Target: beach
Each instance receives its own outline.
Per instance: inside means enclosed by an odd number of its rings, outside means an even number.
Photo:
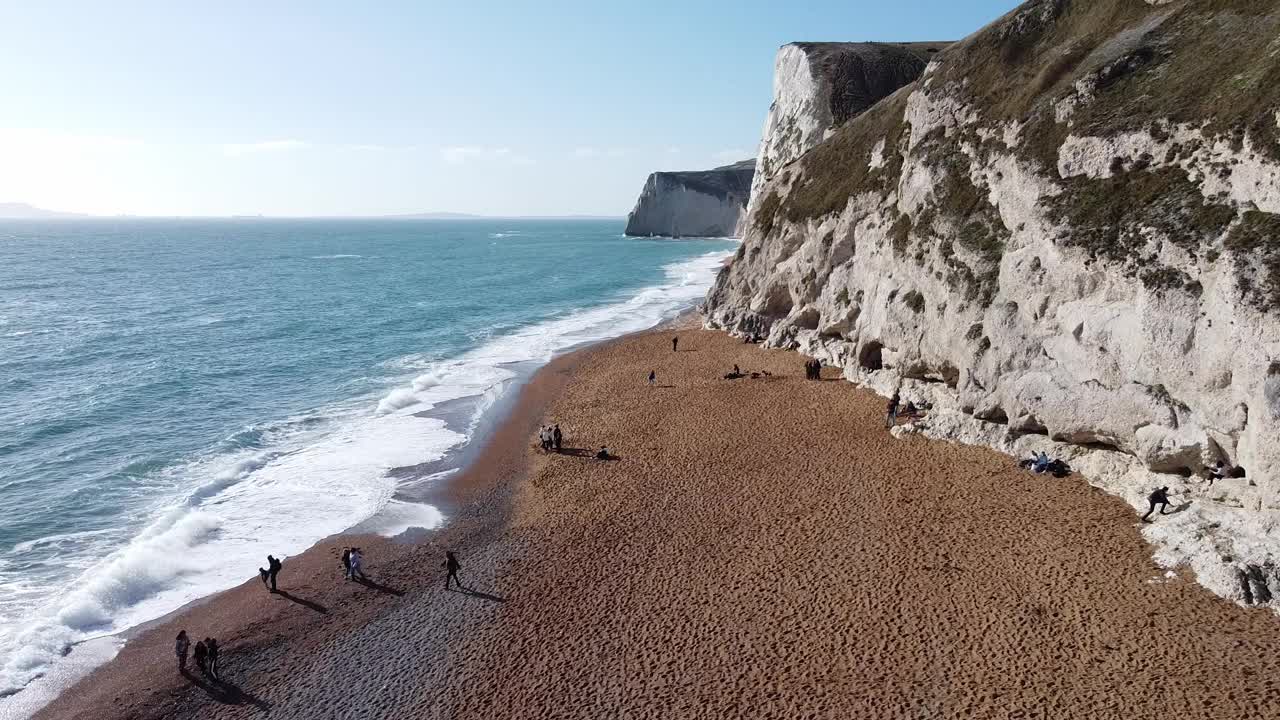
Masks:
[[[533,377],[475,462],[440,489],[446,527],[406,541],[337,535],[286,561],[276,595],[254,578],[166,619],[134,636],[117,657],[39,712],[37,718],[454,718],[743,717],[768,718],[1260,718],[1280,716],[1280,616],[1219,600],[1184,572],[1167,575],[1154,564],[1130,506],[1073,476],[1059,479],[1019,471],[1011,458],[980,448],[889,435],[883,424],[884,400],[825,371],[823,381],[805,381],[801,356],[687,326],[626,336],[557,358]],[[181,627],[195,638],[217,636],[223,657],[223,683],[182,678],[174,666],[172,639]],[[338,554],[347,545],[364,547],[370,583],[343,582]],[[569,453],[548,455],[536,449],[536,429],[543,421],[560,423]],[[457,551],[467,592],[444,590],[444,549]],[[735,364],[759,377],[723,379]],[[617,458],[607,462],[591,457],[602,444]]]

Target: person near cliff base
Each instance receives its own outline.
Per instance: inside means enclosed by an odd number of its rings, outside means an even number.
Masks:
[[[207,638],[205,642],[206,646],[208,675],[214,680],[218,680],[218,664],[219,650],[216,639]]]
[[[185,630],[181,630],[178,634],[175,641],[175,653],[177,660],[179,672],[185,674],[189,645],[189,640]]]
[[[1222,460],[1218,460],[1208,476],[1208,483],[1210,487],[1216,480],[1220,480],[1227,476],[1227,470]]]
[[[677,336],[672,338],[672,344],[673,352],[677,352],[679,338]]]
[[[198,641],[194,648],[193,654],[196,665],[202,674],[208,675],[207,664],[207,648],[204,641]]]
[[[651,370],[648,377],[648,383],[650,387],[654,386],[656,382],[656,371]]]
[[[563,434],[558,423],[553,427],[552,435],[554,450],[556,453],[560,453],[562,449]]]
[[[900,401],[900,394],[896,389],[893,395],[888,402],[885,423],[885,428],[890,428],[896,425],[897,414]]]
[[[1142,522],[1151,522],[1147,519],[1159,504],[1161,515],[1169,514],[1167,511],[1167,506],[1169,502],[1168,494],[1169,488],[1165,486],[1155,490],[1148,496],[1149,504],[1149,510],[1142,517]]]
[[[1045,452],[1040,451],[1033,457],[1032,469],[1036,474],[1041,474],[1047,471],[1051,465],[1051,461]]]
[[[446,559],[443,565],[447,570],[446,586],[446,590],[450,589],[450,582],[456,582],[459,589],[464,589],[458,576],[458,572],[461,568],[460,564],[455,555],[452,551],[446,551]]]

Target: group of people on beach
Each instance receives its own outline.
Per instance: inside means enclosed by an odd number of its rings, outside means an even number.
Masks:
[[[216,639],[206,637],[195,644],[193,655],[197,667],[204,676],[215,681],[219,680],[219,649]],[[178,634],[175,641],[175,651],[179,673],[185,675],[187,671],[187,661],[190,645],[187,633],[184,628]]]
[[[545,452],[554,452],[558,453],[562,451],[563,434],[558,423],[553,425],[545,425],[540,427],[538,435],[541,449]]]
[[[822,366],[821,361],[814,359],[806,362],[805,365],[806,380],[820,380]]]
[[[366,580],[365,576],[363,572],[363,555],[362,550],[358,547],[344,547],[341,557],[342,564],[344,568],[345,580]]]

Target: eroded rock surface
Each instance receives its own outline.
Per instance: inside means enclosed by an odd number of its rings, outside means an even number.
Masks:
[[[1154,472],[1200,477],[1219,460],[1239,470],[1222,503],[1273,519],[1280,506],[1280,214],[1280,65],[1265,59],[1280,51],[1280,6],[1240,1],[1033,0],[935,57],[921,78],[877,103],[781,168],[761,160],[743,245],[706,299],[708,324],[802,350],[844,367],[847,377],[887,388],[906,379],[938,388],[964,416],[994,424],[1013,437],[1032,435],[1134,458],[1146,471],[1132,474],[1128,495],[1141,497]],[[1274,521],[1258,521],[1249,552],[1220,554],[1261,567],[1276,557]],[[780,75],[777,97],[812,96],[805,74]]]

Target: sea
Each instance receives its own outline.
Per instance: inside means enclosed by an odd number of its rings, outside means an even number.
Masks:
[[[0,697],[11,699],[89,640],[110,637],[252,577],[268,552],[288,557],[324,537],[356,526],[389,535],[448,522],[423,491],[450,473],[448,458],[465,448],[514,388],[539,365],[570,348],[654,326],[699,302],[736,241],[624,238],[621,220],[120,220],[0,221]],[[437,468],[426,476],[389,472],[410,465]]]

